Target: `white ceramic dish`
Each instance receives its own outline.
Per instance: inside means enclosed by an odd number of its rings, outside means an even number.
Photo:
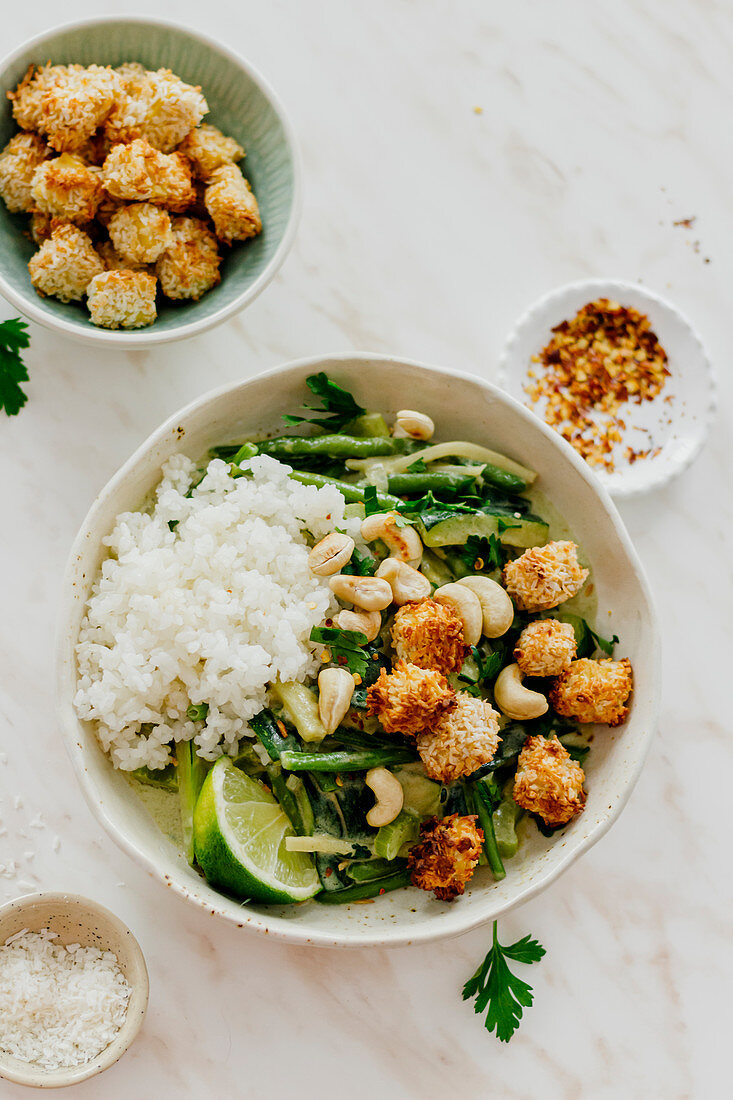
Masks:
[[[27,237],[27,217],[10,214],[0,200],[0,293],[27,317],[64,336],[106,349],[127,350],[145,348],[196,335],[222,322],[250,304],[275,277],[293,242],[301,207],[301,167],[296,138],[282,106],[266,81],[251,65],[232,50],[195,31],[165,20],[111,15],[64,24],[25,42],[0,62],[0,148],[17,130],[5,92],[14,88],[31,64],[62,63],[116,65],[135,59],[151,69],[170,68],[185,81],[202,87],[211,112],[204,119],[236,138],[246,149],[245,172],[259,200],[264,231],[252,240],[222,250],[221,282],[197,301],[172,302],[158,294],[158,319],[149,327],[133,330],[109,330],[92,325],[85,303],[63,303],[52,297],[40,298],[29,281],[27,263],[36,248]]]
[[[35,932],[47,928],[57,933],[61,944],[77,943],[103,951],[113,951],[120,967],[132,990],[124,1025],[111,1043],[95,1058],[83,1065],[53,1070],[25,1062],[0,1051],[0,1077],[19,1084],[40,1088],[58,1088],[79,1083],[104,1071],[116,1062],[129,1048],[139,1031],[146,1013],[149,990],[148,974],[141,948],[132,933],[120,919],[98,903],[78,895],[57,893],[40,893],[27,895],[0,907],[0,946],[23,928]]]
[[[611,495],[619,499],[631,497],[662,486],[689,467],[704,446],[716,404],[715,384],[711,365],[698,334],[686,317],[670,303],[640,285],[619,280],[591,279],[564,286],[539,299],[520,319],[506,342],[500,361],[497,383],[516,399],[541,416],[541,405],[531,405],[524,389],[531,360],[550,340],[552,326],[572,317],[588,302],[605,297],[647,314],[668,356],[671,375],[662,394],[653,402],[625,405],[622,415],[627,425],[615,470],[611,473],[594,466],[593,471]],[[630,463],[621,452],[627,444],[638,450],[649,446],[661,448],[658,454]]]
[[[58,715],[67,747],[90,807],[120,847],[149,870],[154,877],[213,916],[287,941],[329,946],[395,945],[422,942],[463,932],[490,919],[538,893],[604,834],[623,808],[641,770],[657,719],[660,673],[658,626],[643,570],[612,502],[577,454],[554,433],[510,397],[478,378],[377,355],[344,355],[303,360],[203,396],[170,419],[145,442],[102,491],[85,520],[74,544],[64,584],[57,650]],[[506,879],[496,884],[482,868],[459,901],[447,905],[414,888],[385,895],[372,904],[343,907],[308,905],[281,909],[239,904],[209,888],[157,826],[100,749],[91,728],[78,720],[72,705],[76,681],[74,649],[87,596],[102,560],[102,538],[109,532],[118,513],[137,507],[159,479],[161,463],[180,449],[199,459],[210,446],[254,433],[282,428],[280,413],[297,410],[307,394],[305,376],[323,369],[351,390],[363,405],[389,412],[416,406],[434,417],[440,438],[469,438],[505,452],[540,472],[544,490],[569,523],[592,565],[604,632],[616,632],[622,640],[618,650],[633,661],[637,683],[630,720],[623,728],[599,730],[588,762],[588,807],[563,835],[548,841],[536,831],[510,865]]]

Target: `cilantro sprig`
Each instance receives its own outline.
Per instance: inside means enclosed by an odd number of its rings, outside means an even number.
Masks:
[[[425,495],[415,500],[403,502],[399,509],[403,516],[411,520],[418,519],[426,531],[441,522],[458,514],[471,513],[476,510],[469,505],[462,503],[450,503],[442,501],[436,499],[432,491],[428,491]]]
[[[507,557],[506,551],[495,534],[490,534],[488,538],[472,535],[468,537],[461,553],[462,560],[471,571],[486,571],[501,570],[506,563]]]
[[[463,988],[463,1000],[475,997],[474,1011],[479,1015],[486,1011],[485,1026],[489,1032],[495,1032],[498,1039],[503,1042],[508,1042],[518,1028],[525,1008],[533,1004],[532,987],[510,971],[507,960],[529,965],[540,960],[546,953],[544,948],[528,935],[509,946],[501,945],[498,940],[498,922],[493,923],[493,944],[485,959]]]
[[[28,325],[19,318],[0,322],[0,409],[4,409],[7,416],[15,416],[28,400],[21,384],[29,380],[28,371],[19,352],[29,347]]]
[[[304,408],[320,415],[315,418],[286,414],[282,418],[289,424],[310,423],[323,428],[329,433],[338,433],[350,422],[365,413],[365,409],[356,402],[351,393],[336,383],[323,372],[306,377],[306,384],[313,394],[320,400],[321,404],[304,404]]]
[[[358,631],[343,630],[332,627],[313,627],[310,636],[311,641],[322,644],[330,650],[332,660],[336,663],[347,667],[350,671],[363,677],[366,671],[369,658],[363,648],[367,642],[366,635]]]

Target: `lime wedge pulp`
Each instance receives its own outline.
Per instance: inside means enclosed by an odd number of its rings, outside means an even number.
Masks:
[[[209,883],[237,896],[267,903],[288,903],[306,900],[318,892],[320,883],[310,854],[286,851],[284,837],[294,835],[292,825],[273,795],[264,785],[238,769],[228,757],[221,757],[209,772],[194,810],[194,843],[196,858]]]

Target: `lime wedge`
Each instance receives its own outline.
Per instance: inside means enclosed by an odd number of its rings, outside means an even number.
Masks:
[[[320,891],[320,883],[310,854],[286,851],[284,838],[294,835],[291,823],[272,794],[263,784],[240,771],[228,757],[221,757],[207,775],[194,812],[194,844],[196,857],[209,883],[237,896],[267,903],[286,903],[304,901]]]

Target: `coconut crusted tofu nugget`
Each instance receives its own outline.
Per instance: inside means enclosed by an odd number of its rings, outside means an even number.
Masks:
[[[519,756],[512,796],[516,804],[528,811],[537,814],[550,826],[564,825],[583,810],[586,800],[586,793],[583,788],[585,776],[582,767],[572,758],[558,739],[532,735],[525,743]]]
[[[223,241],[230,243],[234,240],[244,240],[258,235],[263,229],[257,200],[251,189],[250,185],[236,165],[227,163],[213,172],[205,192],[205,205],[214,223],[216,234]]]
[[[92,322],[96,325],[108,328],[137,328],[152,324],[157,316],[155,299],[156,293],[156,277],[146,272],[123,270],[111,270],[95,276],[88,288],[88,306]]]
[[[191,162],[195,176],[202,180],[208,180],[212,172],[226,164],[233,164],[243,158],[245,154],[244,149],[233,138],[225,136],[217,127],[209,124],[202,124],[190,132],[180,144],[179,149]]]
[[[103,271],[103,264],[88,235],[72,223],[53,224],[51,237],[44,242],[28,263],[32,285],[40,294],[52,296],[66,302],[83,298],[92,279]]]
[[[29,230],[31,238],[37,245],[40,245],[46,240],[50,238],[54,225],[54,219],[49,215],[35,210],[31,215],[29,225]]]
[[[151,71],[134,64],[122,66],[117,71],[123,90],[105,124],[106,137],[113,143],[128,143],[137,138],[143,138],[152,146],[164,153],[171,153],[201,121],[208,110],[208,105],[200,87],[187,84],[167,68]]]
[[[110,112],[121,90],[120,77],[108,66],[93,65],[85,67],[79,65],[49,66],[26,78],[13,95],[15,116],[21,126],[31,123],[30,127],[46,135],[50,146],[60,152],[72,152],[80,149],[102,124]]]
[[[99,169],[87,166],[79,156],[63,153],[59,157],[46,161],[37,167],[33,176],[32,197],[36,208],[43,213],[80,224],[87,223],[93,219],[104,196]]]
[[[197,300],[220,281],[220,259],[216,237],[205,223],[196,218],[183,217],[173,219],[171,241],[158,259],[156,270],[163,293],[169,298]]]
[[[121,207],[111,218],[107,227],[111,241],[117,253],[125,260],[139,264],[154,263],[172,241],[171,218],[167,211],[153,204],[147,203],[134,203]]]
[[[610,659],[594,660],[587,657],[573,662],[554,682],[549,693],[550,703],[558,714],[575,719],[582,723],[598,723],[616,727],[625,721],[629,710],[627,702],[633,688],[633,669],[627,657],[617,661]]]
[[[504,585],[518,609],[532,612],[553,609],[578,593],[588,576],[588,570],[581,567],[578,561],[576,543],[569,541],[553,541],[542,546],[529,548],[521,556],[505,565],[503,572]]]
[[[430,727],[443,713],[455,706],[455,695],[444,675],[434,670],[427,670],[405,661],[399,661],[389,675],[383,667],[377,681],[369,687],[367,692],[368,714],[377,716],[385,731],[390,733],[399,732],[408,735],[415,735]]]
[[[392,629],[392,641],[397,657],[423,668],[433,668],[446,675],[461,668],[467,648],[463,639],[463,624],[460,617],[451,605],[428,598],[403,604],[396,613]]]
[[[20,133],[12,137],[0,154],[0,194],[10,212],[31,212],[34,207],[31,191],[35,170],[50,156],[50,150],[41,137],[32,133]]]
[[[192,183],[190,167],[185,157],[178,153],[162,154],[143,139],[137,139],[126,145],[120,144],[113,147],[102,168],[102,179],[107,193],[114,198],[137,202],[150,202],[164,207],[173,212],[181,212],[193,203],[196,197]]]
[[[569,666],[576,654],[576,638],[572,625],[550,618],[534,621],[524,628],[517,641],[514,651],[514,659],[524,676],[539,677],[557,676]]]
[[[433,891],[439,900],[449,901],[464,893],[465,885],[471,878],[480,858],[484,837],[483,832],[477,825],[475,816],[454,814],[444,818],[430,817],[420,824],[420,842],[410,850],[408,857],[408,867],[413,885],[427,891]]]
[[[147,265],[141,263],[137,263],[125,259],[117,253],[111,241],[107,240],[96,245],[96,249],[102,260],[105,271],[117,270],[148,271]]]
[[[429,730],[418,735],[417,748],[428,776],[432,779],[445,783],[470,774],[493,759],[499,743],[499,715],[487,701],[472,696],[465,692],[459,692],[456,696],[456,704],[451,710],[442,714]]]

